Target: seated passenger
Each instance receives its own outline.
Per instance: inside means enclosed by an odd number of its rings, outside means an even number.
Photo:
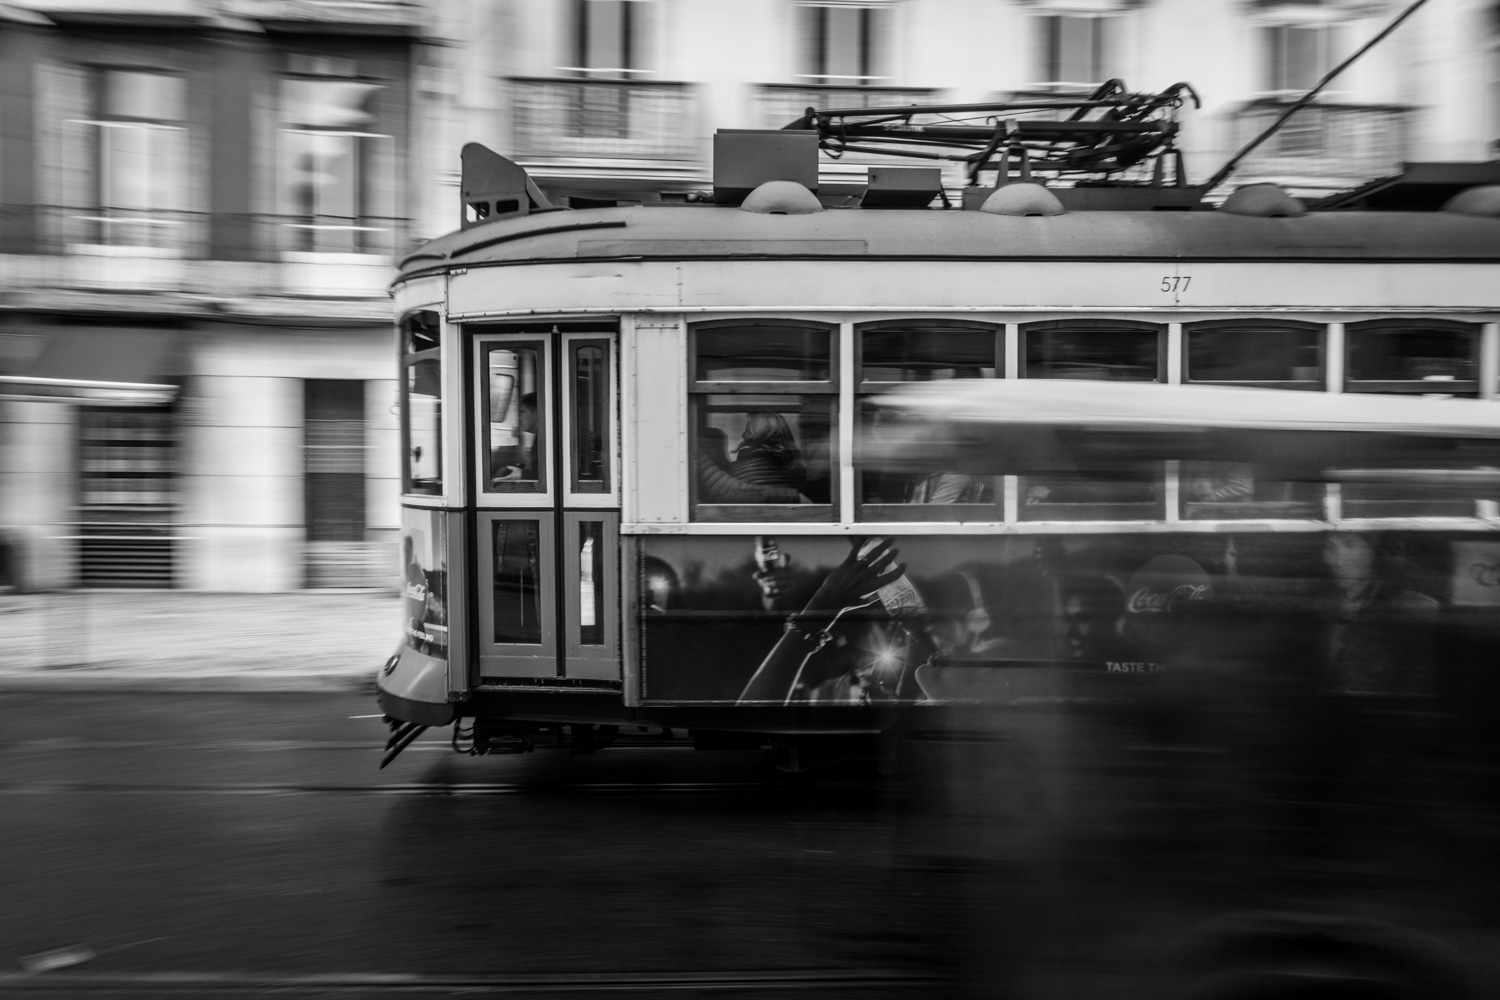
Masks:
[[[735,476],[731,471],[726,449],[727,437],[720,429],[704,427],[699,431],[697,453],[695,460],[699,502],[727,504],[791,504],[812,502],[793,488],[773,485],[761,485],[748,482]]]
[[[907,502],[914,504],[943,504],[964,503],[973,504],[990,502],[992,498],[991,484],[989,478],[955,473],[934,473],[913,482]]]
[[[1190,501],[1219,503],[1248,501],[1254,499],[1255,491],[1253,468],[1246,463],[1194,463],[1195,467],[1187,482]]]
[[[790,427],[782,414],[766,411],[757,411],[749,414],[736,457],[729,470],[737,478],[753,485],[789,488],[803,494],[807,484],[807,469]]]
[[[497,471],[493,478],[495,482],[535,481],[537,477],[536,461],[537,401],[535,393],[528,393],[520,398],[517,405],[517,427],[519,444],[495,449],[492,459],[493,466]]]

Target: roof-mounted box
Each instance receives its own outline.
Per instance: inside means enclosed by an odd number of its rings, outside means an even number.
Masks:
[[[719,130],[714,135],[713,158],[714,201],[719,204],[738,205],[755,188],[768,181],[793,181],[816,193],[818,185],[817,167],[818,141],[817,132],[795,130]]]
[[[924,209],[942,193],[942,180],[941,167],[905,167],[873,166],[869,169],[867,185],[860,204],[865,209]]]

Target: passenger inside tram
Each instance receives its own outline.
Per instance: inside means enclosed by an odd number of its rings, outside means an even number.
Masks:
[[[778,412],[756,411],[748,414],[737,452],[729,470],[735,477],[753,485],[791,488],[800,493],[805,489],[807,481],[807,466],[786,419]]]
[[[698,430],[698,445],[695,463],[699,501],[705,503],[730,504],[792,504],[813,502],[795,488],[773,483],[756,483],[737,477],[727,454],[727,434],[718,428],[704,427]]]
[[[497,471],[495,481],[532,481],[537,478],[535,457],[537,418],[537,401],[535,393],[529,393],[519,398],[517,406],[517,429],[520,442],[496,456],[495,467]]]

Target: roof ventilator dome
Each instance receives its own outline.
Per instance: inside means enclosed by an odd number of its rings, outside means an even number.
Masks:
[[[741,210],[757,214],[805,215],[824,211],[815,194],[798,182],[784,180],[774,180],[762,183],[752,191],[739,206]]]
[[[1500,218],[1500,185],[1491,184],[1469,188],[1453,196],[1441,207],[1444,212],[1483,217]]]
[[[1055,194],[1039,184],[1024,182],[1012,182],[998,188],[986,198],[979,211],[989,214],[1008,216],[1053,216],[1065,214],[1066,210]]]
[[[1306,214],[1306,206],[1298,199],[1293,197],[1278,185],[1270,183],[1257,183],[1243,186],[1235,190],[1219,207],[1218,211],[1239,215],[1265,218],[1298,217]]]

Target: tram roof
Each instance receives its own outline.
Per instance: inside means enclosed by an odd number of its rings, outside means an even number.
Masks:
[[[1049,217],[998,216],[974,211],[833,209],[810,215],[762,215],[722,206],[657,206],[553,211],[503,219],[439,237],[401,260],[399,280],[447,268],[583,260],[660,259],[833,259],[1096,260],[1500,262],[1500,220],[1441,212],[1317,212],[1294,218],[1259,218],[1214,211],[1172,212],[1080,211]]]

